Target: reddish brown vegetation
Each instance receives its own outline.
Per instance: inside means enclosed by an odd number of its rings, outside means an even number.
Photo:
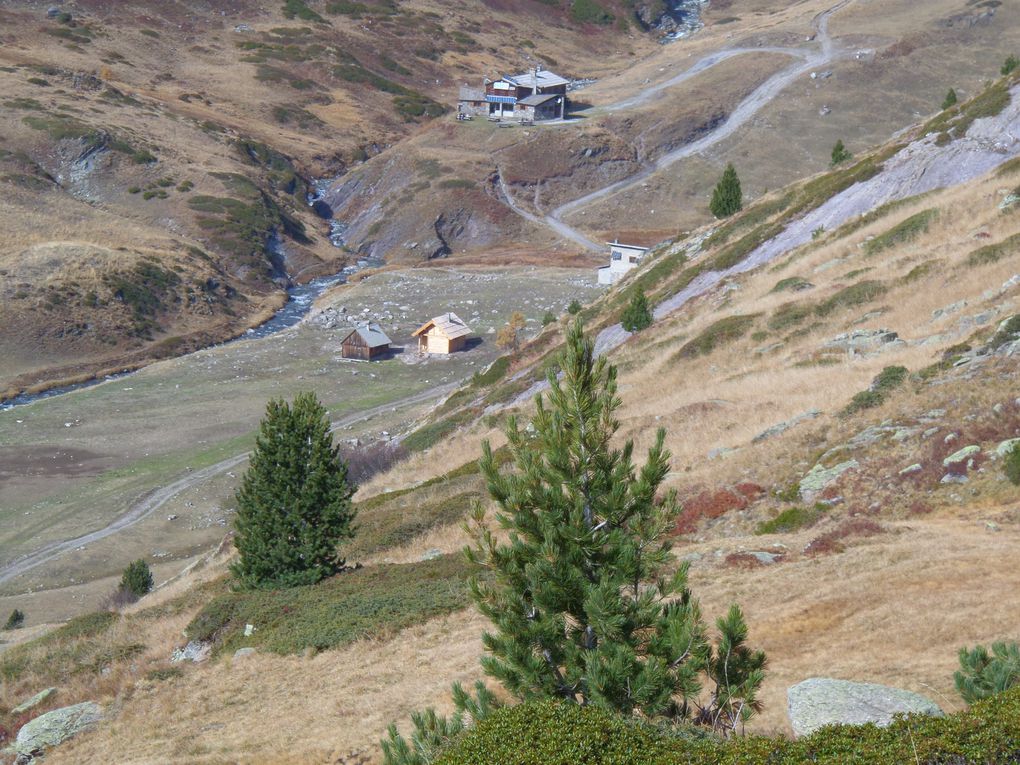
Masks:
[[[725,564],[729,567],[748,569],[760,568],[765,564],[752,554],[745,552],[735,552],[727,555],[725,559]]]
[[[683,508],[675,527],[675,533],[679,535],[693,533],[702,521],[715,519],[733,510],[742,510],[750,504],[749,500],[744,494],[729,488],[713,490],[705,490],[684,501]]]
[[[844,549],[843,540],[853,537],[868,537],[885,532],[882,526],[870,519],[857,517],[849,519],[833,530],[821,535],[809,543],[804,551],[805,555],[814,556],[829,554],[840,552]]]

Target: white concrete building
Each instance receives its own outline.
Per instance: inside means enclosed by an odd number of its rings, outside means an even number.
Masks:
[[[649,248],[632,245],[622,244],[617,241],[607,244],[610,249],[610,265],[598,269],[598,283],[604,285],[612,285],[621,279],[623,275],[637,266],[647,252]]]

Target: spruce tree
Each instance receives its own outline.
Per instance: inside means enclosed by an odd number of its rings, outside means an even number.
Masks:
[[[120,590],[130,594],[136,598],[140,598],[152,590],[154,583],[153,577],[149,566],[142,558],[131,563],[123,572],[119,587]]]
[[[281,400],[270,401],[260,427],[248,469],[236,494],[238,509],[235,521],[235,543],[240,558],[231,568],[243,588],[284,587],[311,584],[342,570],[344,562],[339,552],[340,543],[353,536],[352,522],[355,514],[351,500],[355,489],[348,480],[346,463],[340,458],[338,447],[334,447],[327,413],[312,392],[296,396],[292,406]]]
[[[653,318],[643,289],[638,289],[625,310],[621,318],[621,323],[624,329],[629,332],[638,332],[650,326]]]
[[[846,149],[843,141],[839,139],[834,146],[831,153],[831,165],[834,167],[839,165],[851,159],[853,155]]]
[[[958,103],[958,97],[954,88],[950,88],[942,104],[942,111],[950,108]]]
[[[539,395],[532,429],[521,430],[512,417],[506,426],[513,469],[502,470],[487,442],[480,463],[489,493],[497,505],[496,521],[508,534],[506,542],[492,531],[480,506],[468,526],[474,543],[466,552],[480,574],[471,580],[473,600],[494,626],[484,637],[483,669],[519,699],[555,697],[581,704],[593,703],[621,713],[696,722],[732,732],[758,708],[757,691],[763,677],[765,655],[746,646],[746,626],[736,605],[717,623],[721,636],[714,646],[687,583],[687,564],[668,574],[673,561],[668,537],[680,508],[674,491],[659,496],[659,489],[669,470],[669,455],[664,447],[665,431],[659,430],[643,467],[634,466],[632,442],[615,449],[616,371],[604,358],[595,359],[592,341],[584,336],[579,320],[569,329],[566,347],[561,357],[562,380],[550,373],[548,403]]]
[[[721,178],[714,191],[710,205],[710,210],[716,218],[724,218],[742,210],[742,194],[740,182],[733,164],[728,164]]]

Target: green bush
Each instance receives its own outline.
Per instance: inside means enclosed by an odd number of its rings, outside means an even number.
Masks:
[[[783,737],[748,736],[721,740],[701,737],[686,728],[658,728],[639,721],[612,715],[598,708],[539,701],[497,710],[454,742],[452,746],[433,761],[437,765],[687,765],[902,765],[908,763],[926,765],[996,765],[1016,762],[1020,752],[1020,689],[1016,688],[975,704],[971,709],[943,717],[916,716],[898,717],[890,726],[860,725],[828,726],[794,741]]]
[[[4,625],[3,630],[8,631],[17,629],[21,627],[25,620],[25,615],[20,609],[14,609],[10,614]]]
[[[137,597],[141,597],[150,592],[154,584],[152,573],[147,563],[140,559],[131,563],[124,571],[119,585],[120,589]]]
[[[567,309],[567,312],[571,315],[575,315],[579,313],[582,309],[581,303],[576,299],[572,300]]]
[[[861,391],[854,395],[850,402],[840,413],[844,416],[850,416],[858,412],[863,410],[877,407],[884,403],[885,397],[882,393],[870,390]]]
[[[782,533],[789,533],[812,525],[817,522],[828,509],[826,505],[819,503],[810,508],[798,507],[789,508],[783,511],[772,520],[760,523],[754,532],[759,535]]]
[[[958,103],[958,97],[954,88],[950,88],[945,97],[941,107],[943,111],[954,106]]]
[[[900,366],[890,366],[883,369],[874,379],[870,387],[870,390],[881,393],[886,393],[898,387],[904,383],[908,377],[909,371],[906,367]]]
[[[1020,444],[1016,444],[1006,455],[1004,461],[1004,472],[1009,481],[1014,485],[1020,486]]]
[[[741,338],[746,334],[757,319],[757,315],[738,315],[726,317],[714,323],[704,330],[696,337],[684,345],[677,354],[677,358],[693,358],[711,353],[717,348]]]
[[[631,333],[642,331],[651,325],[653,318],[643,289],[638,288],[624,312],[621,319],[622,328]]]
[[[854,307],[868,303],[885,294],[887,287],[879,281],[862,281],[841,290],[815,307],[815,313],[821,317],[825,317],[838,310],[846,308]]]
[[[927,231],[930,227],[931,223],[937,219],[939,212],[933,208],[922,211],[911,216],[887,231],[866,242],[863,249],[866,255],[873,255],[897,245],[911,241]]]
[[[835,167],[844,163],[852,159],[853,155],[846,148],[843,141],[839,139],[833,148],[831,154],[831,166]]]
[[[989,349],[995,350],[1015,340],[1020,334],[1020,313],[1004,321],[989,342]]]
[[[214,652],[220,654],[248,645],[279,654],[295,654],[310,646],[321,650],[342,646],[361,639],[386,637],[425,620],[461,609],[468,605],[467,567],[461,556],[448,556],[425,562],[402,565],[387,564],[352,570],[314,585],[277,590],[252,590],[227,593],[211,600],[186,628],[188,639],[214,641]],[[246,624],[253,624],[257,630],[249,637],[243,636]]]
[[[552,311],[547,311],[542,318],[542,327],[547,326],[553,323],[557,320],[556,316]]]
[[[978,645],[972,651],[962,647],[959,652],[959,660],[961,669],[954,673],[955,686],[965,701],[970,704],[989,698],[1020,684],[1020,647],[1015,642],[1011,643],[998,642],[993,644],[991,654],[983,645]]]
[[[1020,66],[1020,60],[1014,54],[1007,57],[1000,70],[1001,74],[1005,76],[1010,74]]]
[[[614,15],[601,5],[593,0],[573,0],[570,7],[570,13],[574,21],[581,23],[593,23],[601,25],[607,25],[612,23],[615,19]]]

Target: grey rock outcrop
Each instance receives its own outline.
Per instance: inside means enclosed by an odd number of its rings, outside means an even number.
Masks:
[[[10,715],[20,715],[42,704],[54,696],[57,692],[57,688],[51,687],[41,691],[12,709],[11,708]]]
[[[44,714],[30,721],[19,730],[14,747],[18,755],[17,764],[26,765],[48,749],[58,745],[78,734],[95,726],[102,718],[102,709],[97,703],[89,701],[58,709]]]
[[[823,726],[831,724],[857,724],[874,723],[881,727],[889,725],[896,714],[919,714],[943,717],[943,712],[934,702],[916,693],[883,685],[825,678],[810,678],[788,689],[788,714],[795,736],[804,736]]]
[[[816,464],[801,480],[799,484],[800,497],[805,501],[812,501],[814,497],[849,471],[859,469],[859,464],[857,460],[851,460],[841,463],[831,468],[826,468],[821,464]]]

